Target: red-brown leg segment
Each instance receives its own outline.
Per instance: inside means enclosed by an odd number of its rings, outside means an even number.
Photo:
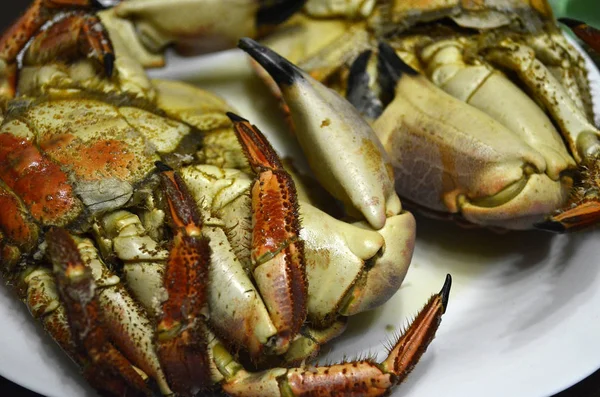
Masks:
[[[223,389],[229,394],[242,397],[263,396],[275,397],[310,396],[379,396],[388,395],[391,388],[404,380],[419,360],[434,337],[447,306],[452,278],[448,275],[440,293],[433,296],[423,308],[409,327],[390,350],[387,358],[381,364],[370,360],[348,362],[330,366],[287,369],[277,368],[257,374],[253,374],[240,370],[223,384]]]
[[[83,56],[97,60],[102,65],[107,76],[112,76],[114,64],[114,52],[108,34],[97,16],[84,14],[75,14],[62,19],[35,36],[24,55],[23,62],[27,65],[43,65],[57,58],[67,61]]]
[[[23,49],[27,43],[45,23],[49,21],[55,16],[57,11],[67,11],[73,9],[89,9],[97,3],[92,0],[34,0],[31,5],[20,18],[7,29],[0,37],[0,58],[6,63],[7,67],[5,76],[0,76],[0,81],[4,82],[0,90],[0,97],[10,98],[14,96],[16,84],[16,70],[15,61],[18,55]]]
[[[299,238],[300,226],[296,190],[291,177],[284,169],[275,151],[260,131],[246,120],[232,113],[227,114],[233,122],[236,134],[253,170],[258,175],[251,190],[252,198],[253,228],[251,257],[254,277],[273,322],[278,331],[278,337],[274,344],[273,353],[280,354],[285,352],[290,341],[299,331],[306,318],[307,282],[305,273],[304,246]]]
[[[142,378],[134,369],[131,364],[110,342],[104,327],[99,303],[95,294],[96,286],[90,269],[83,263],[75,242],[65,229],[52,227],[46,234],[46,240],[48,245],[47,254],[53,265],[58,289],[67,313],[68,322],[75,341],[89,361],[84,368],[84,373],[89,376],[88,379],[94,386],[112,393],[122,393],[119,395],[150,395],[150,391]]]
[[[157,163],[170,217],[174,238],[167,265],[164,282],[168,295],[168,300],[162,304],[162,312],[158,319],[158,355],[173,391],[181,395],[190,396],[211,385],[206,339],[205,318],[201,311],[205,310],[207,297],[208,269],[210,262],[210,252],[209,241],[201,232],[202,223],[194,200],[181,177],[162,163]]]
[[[559,21],[563,23],[569,27],[577,36],[599,54],[600,54],[600,30],[593,27],[581,21],[569,18],[560,18]]]
[[[535,225],[536,228],[557,233],[574,232],[596,225],[600,220],[600,196],[598,193],[598,187],[600,179],[600,156],[594,155],[584,161],[579,167],[579,177],[571,191],[571,195],[567,203],[560,209],[546,219],[546,220]]]

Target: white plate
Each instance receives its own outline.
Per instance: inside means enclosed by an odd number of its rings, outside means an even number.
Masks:
[[[395,329],[406,324],[432,293],[440,289],[446,273],[453,274],[454,283],[447,312],[434,342],[407,381],[395,389],[394,395],[418,397],[439,395],[472,397],[544,397],[560,391],[584,378],[600,367],[600,323],[599,230],[572,235],[554,235],[538,232],[519,232],[497,234],[483,230],[463,230],[452,224],[434,221],[419,217],[417,242],[413,262],[402,288],[383,308],[351,318],[348,331],[331,345],[327,361],[372,353],[383,359],[385,342],[392,337]],[[4,286],[0,286],[0,317],[2,324],[0,343],[0,375],[39,393],[54,397],[94,396],[74,366],[53,342],[35,325],[27,311]],[[245,116],[271,136],[281,133],[274,141],[275,148],[285,153],[296,153],[295,143],[285,137],[285,128],[278,116],[277,104],[248,70],[245,58],[238,50],[199,59],[170,59],[168,69],[153,72],[154,76],[191,79],[208,89],[220,92]],[[205,76],[216,71],[219,78],[210,82]],[[593,79],[598,87],[600,75],[594,70]]]

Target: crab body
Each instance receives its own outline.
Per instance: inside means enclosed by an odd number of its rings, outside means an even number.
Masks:
[[[304,14],[291,20],[275,35],[267,40],[267,44],[283,52],[314,77],[345,95],[371,123],[394,164],[399,195],[428,214],[472,224],[511,229],[541,227],[559,231],[579,229],[594,222],[595,188],[589,188],[591,175],[595,175],[599,131],[594,124],[591,96],[584,59],[562,35],[546,1],[442,1],[333,2],[308,1]],[[566,212],[580,207],[586,214],[584,221],[579,210],[572,218]],[[317,44],[308,44],[314,36],[325,37]]]
[[[105,28],[95,14],[81,13],[58,19],[32,38],[15,81],[6,74],[0,137],[0,272],[46,330],[78,365],[92,386],[109,395],[150,395],[154,384],[164,395],[193,395],[218,385],[232,395],[300,395],[310,393],[384,395],[415,365],[434,335],[447,304],[451,278],[429,302],[383,363],[366,360],[306,370],[303,363],[317,355],[320,346],[344,331],[346,317],[384,303],[399,289],[412,255],[415,225],[413,216],[402,209],[393,188],[393,173],[381,145],[368,125],[347,102],[274,53],[247,38],[240,46],[282,79],[287,94],[303,93],[292,111],[304,143],[314,149],[308,161],[315,167],[327,163],[329,168],[317,173],[322,185],[348,209],[352,224],[335,218],[318,208],[257,127],[234,113],[226,102],[210,93],[183,83],[147,79],[135,57],[125,54],[119,34]],[[20,43],[14,27],[0,41],[0,53],[7,64],[16,60],[9,47]],[[24,20],[49,13],[53,2],[36,1]],[[324,120],[329,120],[329,140],[317,138]],[[71,51],[82,44],[92,51],[87,58]],[[89,7],[89,3],[66,2],[68,7]],[[352,151],[346,156],[339,155],[342,144]],[[68,33],[71,25],[82,29],[75,36]],[[57,58],[52,62],[45,56],[51,52]],[[239,362],[244,362],[253,372],[246,371]]]

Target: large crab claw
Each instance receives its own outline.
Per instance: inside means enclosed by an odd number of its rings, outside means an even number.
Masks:
[[[394,162],[395,169],[398,174],[397,187],[407,199],[431,210],[456,214],[473,223],[510,228],[528,228],[562,205],[569,196],[572,179],[562,171],[575,166],[547,116],[519,89],[503,76],[483,66],[461,67],[460,51],[451,46],[444,52],[438,48],[432,53],[439,58],[430,61],[436,71],[433,77],[439,79],[443,90],[402,61],[391,47],[384,43],[379,46],[379,62],[389,66],[378,69],[396,71],[390,78],[395,88],[394,98],[373,126]],[[496,97],[499,91],[503,93],[503,106],[492,106],[489,96]],[[481,84],[466,84],[481,80]]]
[[[392,168],[383,148],[372,129],[354,108],[348,105],[347,101],[332,90],[327,88],[278,54],[250,39],[246,38],[240,41],[239,47],[250,54],[268,72],[278,85],[285,101],[290,109],[291,117],[300,143],[311,167],[320,183],[335,197],[340,200],[350,209],[356,209],[373,227],[378,229],[384,226],[387,217],[401,212],[400,201],[394,190]]]
[[[248,0],[235,2],[219,0],[185,0],[167,1],[145,0],[130,0],[121,2],[113,8],[100,13],[100,18],[106,23],[118,28],[110,33],[120,35],[127,47],[126,53],[133,55],[145,67],[163,66],[164,58],[158,53],[168,45],[174,45],[178,51],[187,54],[220,50],[233,47],[239,38],[246,36],[256,37],[265,33],[288,18],[304,5],[305,0]]]

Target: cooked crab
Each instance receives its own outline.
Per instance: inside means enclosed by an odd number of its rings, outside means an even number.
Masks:
[[[337,90],[354,104],[369,121],[389,154],[395,169],[397,190],[402,198],[429,214],[473,224],[512,229],[541,228],[557,231],[574,230],[596,223],[599,215],[596,177],[598,168],[599,131],[594,124],[592,104],[584,58],[563,36],[546,1],[507,0],[469,1],[347,1],[309,0],[303,14],[289,20],[266,44],[284,54],[318,80]]]
[[[391,167],[372,129],[344,99],[316,82],[296,86],[303,96],[291,113],[304,123],[296,132],[311,144],[309,159],[323,187],[343,203],[353,224],[334,218],[311,203],[309,194],[282,162],[258,128],[233,112],[223,100],[205,91],[183,83],[148,79],[131,60],[112,70],[112,34],[85,12],[57,20],[33,37],[23,56],[16,90],[4,90],[0,134],[0,272],[47,331],[81,368],[89,383],[106,395],[148,395],[155,384],[164,395],[193,395],[217,385],[231,395],[249,396],[330,395],[384,395],[408,374],[432,340],[449,300],[450,276],[439,294],[434,295],[380,364],[369,359],[321,367],[305,366],[303,362],[317,355],[320,345],[343,332],[346,316],[381,305],[399,289],[412,256],[415,226],[413,215],[403,210],[394,189]],[[249,40],[243,47],[260,62],[275,59],[275,65],[297,82],[302,73],[282,59],[262,56],[268,50]],[[11,28],[0,41],[0,54],[15,52],[23,32]],[[43,11],[51,3],[36,1],[27,15]],[[73,49],[92,49],[90,59],[73,56]],[[327,131],[326,141],[317,137]],[[122,59],[117,51],[115,65]],[[9,64],[17,58],[3,58]]]

